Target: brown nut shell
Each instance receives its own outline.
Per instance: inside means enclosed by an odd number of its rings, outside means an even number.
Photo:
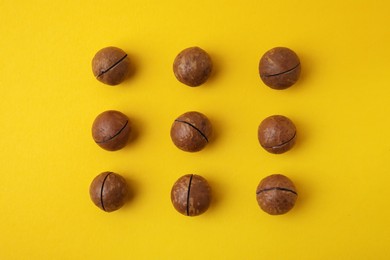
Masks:
[[[271,153],[278,154],[284,153],[289,150],[294,146],[296,138],[296,128],[293,122],[288,118],[284,116],[280,115],[275,115],[268,117],[261,122],[258,128],[258,139],[261,146],[267,151]]]
[[[118,111],[112,110],[108,110],[98,115],[94,121],[92,127],[92,135],[95,142],[102,148],[109,151],[115,151],[123,148],[126,144],[129,138],[131,130],[131,123],[128,117],[122,113]]]
[[[274,89],[279,89],[277,90],[285,89],[293,85],[299,79],[301,70],[301,66],[299,58],[295,52],[290,49],[283,47],[277,47],[268,51],[264,54],[260,60],[259,65],[259,73],[262,80],[266,85]]]
[[[279,215],[284,214],[291,210],[294,206],[298,195],[295,187],[292,181],[287,177],[283,175],[279,174],[273,174],[263,179],[259,184],[256,191],[256,196],[258,204],[262,210],[266,212],[271,215]]]
[[[117,85],[124,81],[129,74],[130,68],[130,61],[127,54],[122,49],[115,47],[107,47],[102,49],[97,52],[92,60],[92,70],[95,77],[100,81],[106,84],[111,85]]]
[[[213,67],[212,61],[209,55],[202,49],[198,47],[190,47],[180,52],[176,57],[173,64],[173,69],[175,77],[182,83],[187,85],[191,87],[195,87],[200,85],[206,82],[210,75]]]
[[[111,172],[103,172],[94,178],[90,186],[90,190],[89,191],[91,199],[95,205],[104,211],[111,212],[116,210],[122,207],[125,203],[127,199],[128,195],[128,188],[126,182],[124,178],[118,174]]]
[[[170,133],[171,138],[174,144],[180,149],[184,151],[191,152],[196,152],[202,150],[208,143],[211,137],[212,133],[212,126],[209,120],[206,116],[199,112],[191,111],[184,114],[180,116],[173,122]]]
[[[182,214],[188,216],[195,216],[199,215],[203,213],[208,209],[211,202],[211,189],[206,179],[201,176],[193,174],[189,174],[181,177],[176,181],[172,188],[171,193],[171,201],[175,209]]]

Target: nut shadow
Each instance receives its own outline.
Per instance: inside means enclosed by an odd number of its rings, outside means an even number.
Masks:
[[[309,83],[314,74],[316,70],[316,66],[315,59],[304,51],[302,50],[303,51],[298,50],[297,54],[300,60],[301,67],[301,71],[300,76],[297,82],[292,86],[291,85],[291,89],[300,89],[305,87],[309,85],[308,83]]]
[[[286,176],[291,177],[291,176],[295,176],[295,177],[291,179],[295,185],[298,196],[295,204],[293,209],[292,210],[297,212],[300,211],[309,205],[311,199],[314,195],[314,191],[312,183],[307,182],[304,177],[301,177],[302,174],[289,172]]]
[[[221,182],[219,182],[211,176],[207,176],[207,180],[211,188],[211,191],[212,197],[210,206],[208,210],[209,211],[211,212],[217,211],[219,206],[223,200],[223,197],[224,195],[222,191],[225,189],[221,188]],[[217,208],[217,210],[215,211],[215,208]]]
[[[205,87],[212,87],[213,84],[214,86],[214,81],[219,79],[218,78],[221,70],[222,72],[223,70],[223,66],[224,62],[221,56],[216,52],[212,51],[210,52],[206,50],[211,58],[213,66],[212,69],[211,74],[205,84],[204,82]]]
[[[297,130],[296,133],[296,138],[295,143],[291,150],[290,152],[294,151],[295,152],[299,152],[299,151],[303,145],[304,147],[308,141],[309,138],[310,140],[310,135],[309,133],[311,132],[310,125],[307,124],[305,120],[301,120],[301,118],[295,118],[296,117],[292,118],[292,122],[293,121],[295,125]]]
[[[135,55],[131,53],[126,52],[127,54],[128,59],[130,60],[129,65],[129,70],[125,80],[120,84],[131,82],[130,81],[137,76],[140,66],[141,63],[140,62],[139,58]]]
[[[212,115],[206,115],[209,119],[211,123],[213,130],[212,135],[206,148],[208,150],[212,151],[214,147],[218,146],[217,144],[220,138],[222,133],[222,132],[219,130],[223,128],[223,124],[219,121],[217,117]]]
[[[134,179],[127,176],[130,174],[125,173],[124,172],[122,176],[124,177],[127,184],[128,189],[128,193],[125,204],[124,204],[123,208],[128,208],[131,203],[132,202],[136,199],[138,194],[139,194],[139,183]]]
[[[124,150],[131,149],[132,146],[136,145],[139,141],[141,134],[143,125],[142,121],[138,118],[133,116],[131,113],[127,113],[127,111],[126,110],[126,114],[129,118],[130,124],[131,129],[128,141],[127,142],[125,147],[123,148]]]

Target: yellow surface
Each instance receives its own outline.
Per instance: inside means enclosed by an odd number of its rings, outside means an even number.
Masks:
[[[0,82],[2,99],[0,113],[1,180],[0,185],[0,259],[388,259],[390,239],[389,164],[390,155],[389,82],[390,39],[389,2],[385,1],[229,1],[117,1],[17,1],[5,0],[0,3]],[[296,51],[302,61],[302,77],[295,86],[283,91],[271,90],[261,82],[257,71],[258,61],[264,52],[275,46],[286,46]],[[170,189],[176,178],[188,173],[200,174],[210,181],[214,196],[211,208],[202,216],[191,218],[182,216],[175,211],[170,202]],[[197,110],[207,115],[215,127],[215,137],[205,150],[192,154],[179,151],[169,138],[170,125],[177,116],[189,110]],[[127,114],[133,121],[137,137],[125,149],[115,152],[103,151],[92,141],[90,127],[96,115],[107,109],[117,109]],[[260,210],[255,199],[256,186],[262,178],[273,173],[284,173],[295,182],[299,195],[296,207],[285,216],[270,216]],[[88,194],[89,184],[96,175],[107,170],[118,172],[128,180],[133,196],[126,206],[114,213],[105,213],[93,205]],[[190,88],[178,83],[172,72],[172,62],[178,52],[189,46],[200,46],[209,52],[216,66],[211,79],[200,88]],[[99,49],[112,45],[128,51],[137,72],[117,88],[104,85],[93,77],[90,64],[93,56]],[[291,118],[298,127],[297,145],[290,152],[280,155],[268,154],[257,142],[257,128],[262,119],[273,114],[282,114]]]

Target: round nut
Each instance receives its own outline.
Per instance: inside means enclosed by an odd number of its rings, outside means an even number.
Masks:
[[[280,115],[275,115],[268,117],[262,121],[258,128],[258,139],[261,146],[267,151],[271,153],[278,154],[284,153],[289,150],[294,146],[296,138],[296,128],[294,124],[291,120],[284,116]]]
[[[130,121],[127,116],[122,113],[118,111],[112,110],[108,110],[98,115],[94,121],[92,127],[92,135],[95,142],[102,148],[109,151],[115,151],[123,148],[126,144],[129,138],[131,130],[131,125]]]
[[[196,216],[201,214],[205,212],[209,207],[211,200],[211,189],[206,179],[198,175],[189,174],[181,177],[176,181],[172,188],[171,193],[171,200],[174,207],[177,211],[184,215],[189,216]]]
[[[277,215],[284,214],[291,210],[294,206],[297,198],[297,194],[296,189],[292,181],[287,177],[283,175],[279,174],[275,174],[267,177],[262,180],[259,184],[256,191],[256,196],[258,204],[262,210],[266,212],[271,215]]]
[[[195,87],[200,85],[206,82],[210,75],[212,70],[212,61],[209,55],[202,49],[198,47],[190,47],[180,52],[175,59],[173,65],[173,70],[176,77],[180,82],[187,85],[191,87]]]
[[[206,116],[199,112],[191,111],[184,114],[180,116],[173,122],[170,133],[171,138],[174,144],[180,149],[184,151],[191,152],[196,152],[202,150],[208,143],[212,134],[212,126],[209,120]]]
[[[266,85],[274,89],[279,89],[277,90],[285,89],[291,86],[296,83],[300,76],[301,68],[300,62],[299,58],[294,51],[284,47],[277,47],[268,51],[264,54],[260,60],[259,65],[259,73],[262,80]]]
[[[97,52],[92,60],[92,70],[95,77],[100,81],[106,84],[111,85],[115,85],[119,84],[125,80],[129,73],[130,69],[130,61],[127,54],[121,49],[116,47],[107,47],[102,49]]]
[[[128,194],[128,188],[126,182],[124,178],[118,174],[111,172],[103,172],[94,178],[90,186],[90,190],[89,191],[91,199],[95,205],[104,211],[109,212],[115,211],[120,208],[125,204]]]

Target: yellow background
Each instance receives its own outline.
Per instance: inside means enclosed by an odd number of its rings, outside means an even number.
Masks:
[[[44,0],[30,1],[6,0],[0,2],[0,81],[1,91],[0,120],[1,173],[0,190],[0,259],[388,259],[390,255],[390,195],[389,180],[390,143],[389,64],[390,58],[389,1],[207,1],[154,1],[148,0],[126,1],[54,1]],[[258,75],[258,62],[264,51],[277,46],[286,46],[296,51],[302,62],[302,78],[290,89],[278,91],[265,87]],[[170,203],[170,188],[177,178],[188,173],[200,174],[208,179],[213,189],[214,200],[209,210],[201,216],[190,218],[177,213]],[[200,111],[209,117],[215,129],[215,136],[205,150],[193,154],[182,152],[173,145],[169,136],[170,126],[177,116],[189,110]],[[295,182],[299,195],[295,208],[285,216],[270,216],[260,210],[254,197],[258,181],[272,173],[284,173]],[[104,151],[93,142],[90,127],[96,115],[107,109],[121,110],[133,121],[136,137],[125,149],[115,152]],[[132,199],[121,209],[112,213],[105,213],[93,205],[88,194],[89,184],[96,175],[107,170],[123,174],[132,190]],[[136,69],[135,74],[120,86],[112,87],[100,83],[92,75],[90,60],[98,50],[107,46],[118,46],[128,53]],[[178,82],[172,73],[172,63],[177,53],[189,46],[200,46],[211,54],[215,69],[209,81],[201,87],[190,88]],[[257,142],[257,128],[262,119],[273,114],[286,115],[294,121],[298,130],[297,145],[290,151],[281,155],[268,154]]]

